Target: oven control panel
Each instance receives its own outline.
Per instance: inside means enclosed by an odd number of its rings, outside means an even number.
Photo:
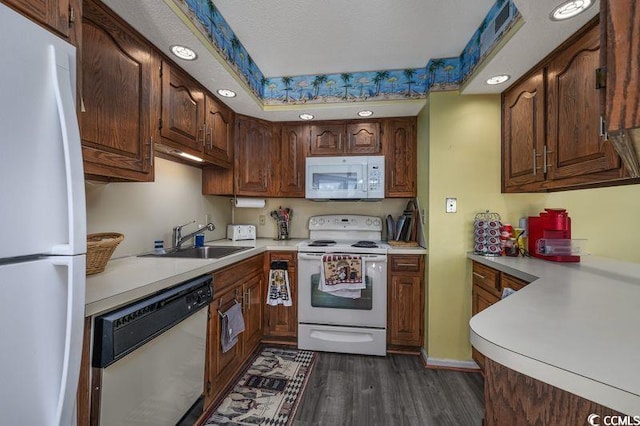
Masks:
[[[374,216],[356,215],[321,215],[321,216],[312,216],[309,221],[309,230],[314,231],[322,230],[329,231],[335,230],[356,231],[382,231],[382,220],[378,217]]]

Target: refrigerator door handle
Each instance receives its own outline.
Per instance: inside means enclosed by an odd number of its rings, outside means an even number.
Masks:
[[[84,316],[86,260],[85,256],[51,256],[50,260],[53,265],[67,268],[67,292],[65,338],[62,370],[56,414],[57,424],[62,425],[69,425],[74,424],[75,414],[75,405],[81,360],[83,336],[83,322]]]
[[[71,66],[76,60],[71,61],[69,57],[65,52],[57,51],[54,46],[50,44],[48,58],[50,75],[52,75],[58,114],[61,127],[61,132],[65,163],[65,170],[68,218],[68,242],[64,244],[58,244],[52,248],[52,253],[62,255],[72,255],[86,252],[86,221],[83,164],[79,128],[76,114],[74,96],[74,89]]]

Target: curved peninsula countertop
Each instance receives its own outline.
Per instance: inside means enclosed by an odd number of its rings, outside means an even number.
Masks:
[[[557,263],[534,258],[486,257],[469,254],[470,259],[532,283],[524,288],[477,314],[470,321],[472,345],[487,357],[511,369],[628,415],[640,415],[640,264],[592,256],[583,257],[580,263]]]

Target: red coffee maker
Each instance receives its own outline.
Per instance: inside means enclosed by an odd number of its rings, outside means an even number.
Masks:
[[[541,239],[564,239],[571,240],[571,220],[565,209],[547,209],[537,217],[528,217],[528,247],[530,256],[557,262],[580,262],[580,256],[570,255],[548,255],[538,254],[536,248],[537,241]]]

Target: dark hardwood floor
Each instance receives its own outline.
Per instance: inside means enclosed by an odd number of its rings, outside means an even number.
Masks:
[[[464,426],[481,425],[483,416],[483,379],[479,373],[469,373],[445,370],[426,369],[419,356],[401,355],[389,355],[381,357],[327,353],[320,353],[294,420],[294,425],[422,425],[444,426],[449,425]]]

